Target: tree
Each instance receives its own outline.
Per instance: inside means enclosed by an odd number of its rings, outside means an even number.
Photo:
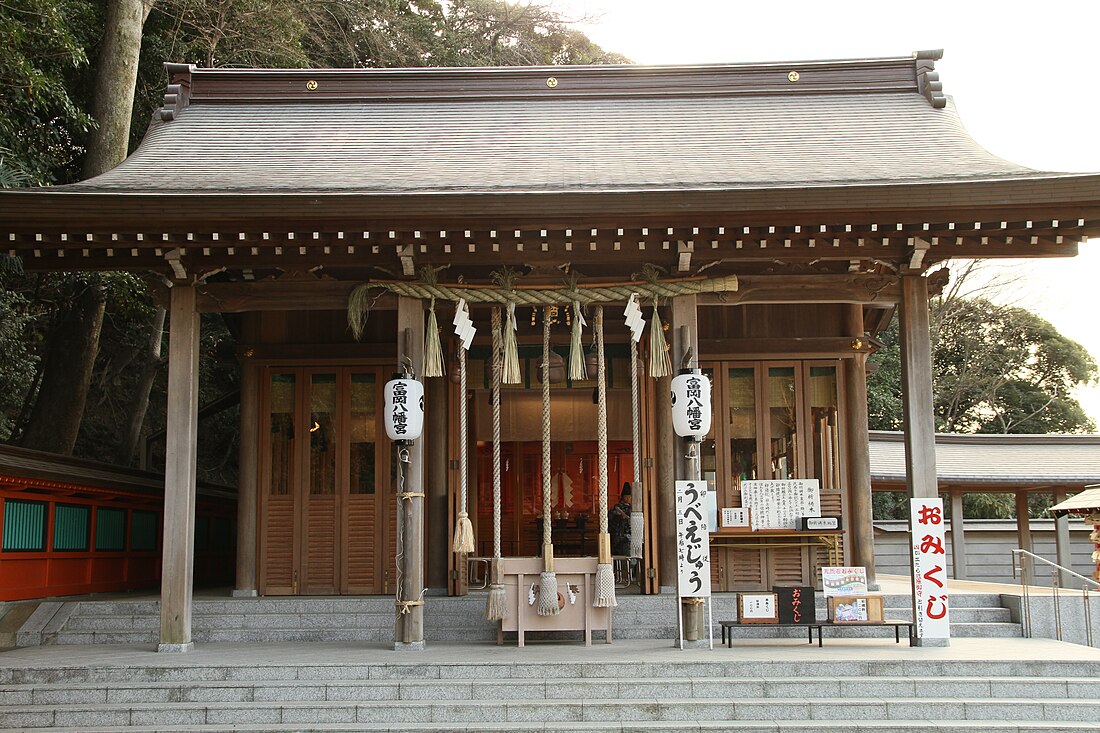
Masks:
[[[1097,377],[1097,363],[1081,345],[1060,334],[1052,324],[1022,308],[999,305],[983,298],[960,298],[949,301],[937,299],[930,304],[930,329],[932,333],[934,404],[937,431],[969,433],[1068,433],[1093,431],[1095,427],[1073,395],[1075,387],[1093,382]],[[871,429],[899,429],[902,421],[900,391],[900,355],[896,319],[880,337],[884,347],[870,359],[878,368],[867,381]]]
[[[129,147],[140,141],[165,92],[164,61],[182,61],[207,66],[363,67],[626,62],[621,56],[606,53],[546,7],[535,3],[511,4],[495,0],[173,0],[1,0],[0,39],[9,53],[0,57],[0,186],[69,182],[105,171],[122,161]],[[24,435],[25,443],[61,451],[75,439],[75,454],[133,461],[140,432],[155,433],[163,423],[164,375],[159,346],[164,320],[141,279],[127,275],[22,275],[15,262],[0,257],[0,351],[6,356],[0,374],[0,440]],[[235,389],[237,376],[230,325],[222,315],[203,315],[200,389],[203,405]],[[204,423],[200,445],[200,476],[232,483],[235,478],[236,421],[230,409]],[[50,431],[51,421],[71,422],[75,414],[80,430]],[[81,344],[60,336],[65,330],[82,332]],[[66,376],[49,374],[64,367],[75,371]],[[76,400],[59,386],[75,386]],[[87,384],[76,375],[92,374]]]
[[[141,45],[142,27],[152,6],[152,0],[108,0],[102,40],[97,58],[94,96],[92,100],[92,115],[96,123],[88,141],[88,147],[83,166],[83,178],[90,178],[112,169],[124,160],[128,154],[131,122]]]
[[[950,288],[930,302],[930,327],[932,342],[934,412],[937,432],[1015,434],[1070,433],[1092,431],[1095,427],[1073,395],[1073,388],[1097,380],[1097,363],[1081,345],[1061,335],[1053,325],[1023,308],[998,304],[986,297],[969,297],[964,284],[973,267],[968,265]],[[868,408],[870,429],[897,430],[902,427],[902,413],[899,334],[896,318],[879,337],[883,345],[869,360],[876,370],[868,377]],[[970,492],[963,495],[964,515],[969,518],[1006,518],[1016,516],[1015,496],[1003,493]],[[904,494],[877,491],[873,498],[875,518],[906,518],[908,509]],[[1029,496],[1029,513],[1038,517],[1051,503],[1050,494],[1034,493]]]
[[[39,185],[74,180],[74,169],[81,153],[81,139],[91,125],[91,119],[80,102],[79,84],[87,65],[86,49],[97,26],[94,2],[82,0],[5,0],[0,5],[0,72],[0,175],[4,186]]]

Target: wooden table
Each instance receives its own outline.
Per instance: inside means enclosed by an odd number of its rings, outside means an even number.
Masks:
[[[880,622],[836,623],[829,621],[816,621],[812,623],[798,624],[790,623],[768,624],[743,624],[736,621],[720,621],[722,632],[722,642],[726,643],[728,648],[732,648],[733,630],[737,628],[751,628],[802,627],[807,629],[808,643],[813,645],[813,633],[816,628],[818,646],[823,647],[822,632],[824,627],[835,628],[848,628],[894,626],[895,630],[895,643],[900,643],[900,627],[907,627],[909,646],[913,646],[913,622],[901,620],[885,620]]]

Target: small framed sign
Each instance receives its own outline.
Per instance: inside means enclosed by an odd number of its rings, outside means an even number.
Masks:
[[[747,532],[751,531],[751,509],[740,507],[725,507],[720,510],[720,532]]]
[[[841,518],[837,516],[813,517],[805,516],[800,518],[800,528],[804,531],[837,531],[841,529]]]
[[[778,624],[778,607],[776,593],[754,593],[750,594],[742,593],[738,597],[738,619],[741,624]]]
[[[866,595],[868,591],[866,568],[861,566],[852,567],[821,567],[823,593],[824,597],[837,596],[845,596]]]
[[[883,621],[883,598],[879,596],[833,596],[828,599],[829,618],[834,623],[839,624],[850,623],[854,624],[865,623],[878,623]]]

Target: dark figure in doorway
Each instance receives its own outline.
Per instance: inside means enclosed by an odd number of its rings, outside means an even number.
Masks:
[[[609,512],[608,517],[612,554],[621,556],[630,554],[630,520],[632,500],[630,482],[624,482],[619,501]]]

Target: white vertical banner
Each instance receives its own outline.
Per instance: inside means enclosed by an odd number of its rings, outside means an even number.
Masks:
[[[711,597],[709,542],[708,501],[709,490],[706,481],[676,481],[677,552],[678,570],[678,593],[680,597]]]
[[[942,498],[912,498],[911,503],[910,524],[913,574],[915,635],[917,639],[926,638],[946,639],[950,638],[945,541],[945,525]]]

